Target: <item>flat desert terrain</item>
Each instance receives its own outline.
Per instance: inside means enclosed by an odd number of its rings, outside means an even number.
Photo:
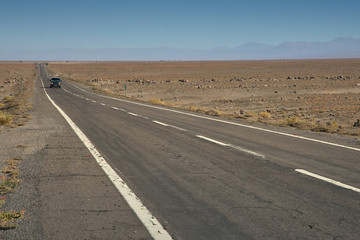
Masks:
[[[174,61],[162,62],[48,62],[48,68],[52,74],[67,80],[80,82],[91,85],[93,89],[111,94],[143,101],[196,111],[228,118],[236,118],[251,122],[260,122],[280,126],[287,126],[314,131],[332,133],[351,136],[356,138],[360,137],[360,128],[356,123],[360,117],[360,59],[339,59],[335,60],[288,60],[266,61],[218,61],[181,62]]]
[[[32,107],[30,100],[33,93],[34,82],[37,78],[36,77],[37,71],[35,63],[31,62],[0,62],[0,132],[4,125],[21,126],[27,122],[31,117],[28,112]]]

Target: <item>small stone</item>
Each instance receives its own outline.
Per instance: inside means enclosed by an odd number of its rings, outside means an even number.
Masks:
[[[360,119],[358,119],[354,124],[353,126],[356,127],[360,127]]]

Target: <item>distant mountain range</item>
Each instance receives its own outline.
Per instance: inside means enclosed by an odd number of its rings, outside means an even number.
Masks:
[[[205,50],[197,49],[185,49],[164,47],[162,48],[114,48],[92,49],[85,49],[81,48],[73,49],[68,48],[64,49],[56,49],[32,51],[22,50],[8,50],[0,49],[0,60],[47,60],[62,61],[66,60],[73,61],[88,61],[135,60],[231,60],[258,60],[281,59],[314,59],[337,58],[360,58],[360,39],[354,38],[339,38],[326,42],[287,42],[277,45],[271,45],[259,43],[248,43],[235,48],[221,47],[217,47]]]

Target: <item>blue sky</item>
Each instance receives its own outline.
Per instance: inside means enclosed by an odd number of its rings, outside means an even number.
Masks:
[[[95,1],[91,0],[65,0],[59,1],[45,0],[19,0],[15,1],[5,0],[0,0],[0,49],[12,49],[35,50],[65,48],[137,48],[141,47],[152,48],[164,47],[208,49],[218,46],[231,47],[236,47],[249,42],[259,42],[274,45],[290,41],[303,41],[320,42],[329,41],[339,37],[347,37],[360,38],[360,0],[303,0],[299,1],[283,0],[252,0],[246,1],[234,0],[181,0],[134,0],[130,1],[112,0]]]

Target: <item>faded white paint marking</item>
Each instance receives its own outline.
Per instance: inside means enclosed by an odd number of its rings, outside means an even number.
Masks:
[[[44,89],[44,91],[49,100],[65,119],[74,131],[91,153],[97,162],[124,198],[147,229],[152,237],[156,240],[171,240],[172,238],[169,233],[165,230],[158,220],[154,217],[135,194],[115,171],[111,167],[87,137],[75,124],[67,115],[50,97]],[[41,80],[43,86],[44,88],[43,82]]]
[[[100,105],[105,106],[107,105],[103,103],[99,103],[101,104]]]
[[[169,127],[182,131],[186,131],[188,130],[172,125],[171,125],[161,122],[154,120],[153,121],[153,122],[163,126]]]
[[[158,124],[164,126],[168,127],[170,125],[157,121],[154,120],[153,122]]]
[[[131,112],[128,112],[128,114],[134,116],[139,117],[139,115]]]
[[[168,126],[170,127],[181,131],[185,131],[184,132],[188,130],[172,125]]]
[[[352,190],[360,193],[360,189],[346,184],[342,183],[338,181],[333,180],[329,178],[321,176],[322,175],[315,174],[305,170],[301,169],[295,169],[295,171],[318,179],[335,185],[343,188]]]
[[[242,147],[230,144],[228,144],[228,146],[235,149],[249,154],[252,155],[262,158],[265,158],[265,155],[259,153],[243,148]]]
[[[116,107],[111,107],[115,110],[120,110]]]
[[[222,146],[225,146],[230,147],[239,151],[244,152],[251,155],[262,158],[265,158],[265,155],[259,153],[243,148],[239,146],[234,145],[221,142],[204,136],[198,135],[196,135],[196,137],[212,142]]]

